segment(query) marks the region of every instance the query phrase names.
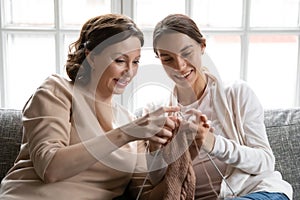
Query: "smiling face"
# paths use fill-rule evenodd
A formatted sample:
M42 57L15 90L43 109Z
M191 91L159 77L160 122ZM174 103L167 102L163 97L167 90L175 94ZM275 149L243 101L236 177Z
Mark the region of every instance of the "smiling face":
M96 55L91 52L87 57L89 63L93 69L92 76L92 82L97 82L97 96L110 99L113 94L121 94L136 74L138 69L141 50L141 45L140 40L136 37L131 37L123 41L112 45L104 49L101 53Z
M171 79L175 82L178 87L191 87L195 89L199 82L204 81L200 70L202 66L202 55L206 47L203 47L198 43L194 40L186 35L181 33L169 33L163 35L157 40L156 47L158 56L166 72Z

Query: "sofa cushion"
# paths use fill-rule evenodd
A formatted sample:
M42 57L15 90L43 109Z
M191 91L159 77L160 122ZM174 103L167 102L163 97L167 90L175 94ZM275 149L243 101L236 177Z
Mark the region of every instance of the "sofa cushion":
M290 109L285 109L265 110L265 123L267 132L271 147L274 153L276 160L275 168L282 173L284 179L293 185L294 193L294 199L300 199L300 159L300 108L294 108ZM21 111L12 109L0 109L0 182L6 173L12 166L19 152L22 136L22 132Z
M7 109L0 109L0 147L1 151L0 156L0 180L3 180L2 179L6 173L13 165L13 163L17 156L19 152L22 136L21 110Z
M293 109L287 109L265 110L265 123L268 136L271 147L274 153L276 159L275 168L282 173L283 179L287 180L293 186L294 192L294 199L300 199L300 135L300 109L295 108Z

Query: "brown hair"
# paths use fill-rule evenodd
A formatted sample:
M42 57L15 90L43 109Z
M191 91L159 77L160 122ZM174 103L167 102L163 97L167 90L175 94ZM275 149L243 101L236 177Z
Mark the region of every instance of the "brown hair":
M69 45L69 49L68 58L66 64L66 70L69 77L73 82L79 81L84 84L88 83L90 79L91 68L86 59L86 50L93 51L98 54L104 49L109 46L127 39L132 36L137 37L140 41L142 47L144 43L144 39L143 34L133 21L128 17L123 15L117 14L105 14L107 15L102 15L89 19L83 26L80 33L78 40L73 43Z
M182 33L188 36L193 39L204 47L206 47L206 40L201 33L195 22L189 17L185 15L181 14L172 14L170 15L169 15L159 22L157 24L155 27L153 34L153 45L154 51L157 55L156 44L157 46L157 40L164 34L177 32Z

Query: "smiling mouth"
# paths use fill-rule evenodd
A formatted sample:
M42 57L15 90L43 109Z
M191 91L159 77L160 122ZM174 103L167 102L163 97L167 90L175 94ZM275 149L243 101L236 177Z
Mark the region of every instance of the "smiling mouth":
M175 74L175 78L176 77L180 79L186 78L185 79L195 70L191 69L191 70L183 74Z
M121 87L125 87L129 84L130 80L124 79L114 79L116 83L117 86Z

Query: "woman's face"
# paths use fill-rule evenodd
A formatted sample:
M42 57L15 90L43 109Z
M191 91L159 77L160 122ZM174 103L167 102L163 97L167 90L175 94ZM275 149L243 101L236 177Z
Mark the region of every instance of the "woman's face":
M104 49L100 54L94 55L89 55L88 61L93 69L92 72L92 80L98 81L97 86L97 94L104 97L110 97L114 94L121 94L136 74L138 69L141 49L141 45L140 40L136 37L131 37L123 41L112 45Z
M199 72L202 66L202 55L206 47L203 47L198 43L187 35L180 33L169 33L163 35L157 40L156 47L159 58L165 70L168 75L178 86L183 87L193 87L197 80L198 82L200 78Z

